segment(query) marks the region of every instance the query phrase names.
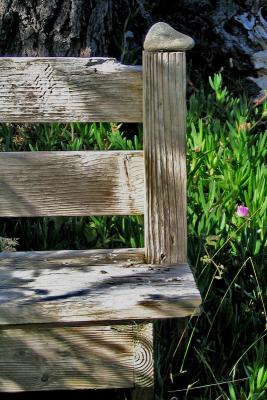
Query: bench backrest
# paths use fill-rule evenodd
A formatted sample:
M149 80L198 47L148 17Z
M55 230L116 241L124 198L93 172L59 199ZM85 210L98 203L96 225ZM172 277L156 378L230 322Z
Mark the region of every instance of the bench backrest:
M146 39L143 57L143 67L123 66L112 59L94 58L87 59L67 58L0 58L0 122L23 122L116 121L144 123L144 151L84 152L44 152L0 153L1 182L0 189L0 216L6 216L111 215L145 214L145 250L147 263L165 264L186 262L186 171L185 148L185 50L193 44L187 42L188 38L176 32L177 37L161 32L163 26L158 26Z

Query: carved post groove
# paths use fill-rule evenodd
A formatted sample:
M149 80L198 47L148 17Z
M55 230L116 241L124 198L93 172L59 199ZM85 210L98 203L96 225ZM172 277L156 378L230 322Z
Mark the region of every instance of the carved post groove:
M145 180L146 187L145 232L145 244L146 262L154 264L171 264L187 262L186 196L186 162L185 139L185 128L186 106L185 101L186 79L186 72L185 51L193 47L194 43L193 39L176 31L167 24L161 22L154 25L149 31L144 42L143 63L143 112L144 134ZM132 400L139 399L150 400L154 398L153 385L149 388L137 388L132 391ZM145 359L142 352L141 360Z
M146 181L145 241L146 245L146 258L148 263L155 263L166 264L187 262L186 194L186 157L185 134L186 110L185 96L186 90L186 63L185 50L190 49L194 43L192 39L176 31L165 23L158 23L151 28L145 40L143 56L144 90L144 146Z

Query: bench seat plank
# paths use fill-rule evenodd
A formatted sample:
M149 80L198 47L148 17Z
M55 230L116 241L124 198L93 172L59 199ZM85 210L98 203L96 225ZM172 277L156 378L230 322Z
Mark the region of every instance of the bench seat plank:
M144 264L144 251L140 249L123 249L119 250L108 250L76 251L25 253L0 253L0 324L58 323L65 322L100 321L109 322L119 320L149 320L174 317L182 317L192 314L200 304L200 295L195 283L190 267L186 264L171 265L170 267Z

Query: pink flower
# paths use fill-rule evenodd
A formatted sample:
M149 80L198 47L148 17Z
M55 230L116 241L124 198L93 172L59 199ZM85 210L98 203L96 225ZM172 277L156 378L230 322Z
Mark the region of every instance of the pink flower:
M238 205L236 211L236 215L239 217L248 217L249 212L249 208L243 205Z

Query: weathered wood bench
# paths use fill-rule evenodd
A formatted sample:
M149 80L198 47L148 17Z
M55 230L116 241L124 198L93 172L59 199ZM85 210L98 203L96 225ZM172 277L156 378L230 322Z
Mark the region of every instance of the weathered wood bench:
M153 388L153 320L191 315L199 307L200 297L187 261L185 118L185 51L192 46L192 40L177 32L165 24L160 23L153 26L147 36L143 56L143 68L119 65L114 59L40 58L0 58L0 122L120 121L144 123L144 151L108 151L0 153L0 216L9 217L107 215L145 214L145 249L135 249L0 253L0 391L7 392L66 389L115 388ZM144 393L137 398L145 398Z

